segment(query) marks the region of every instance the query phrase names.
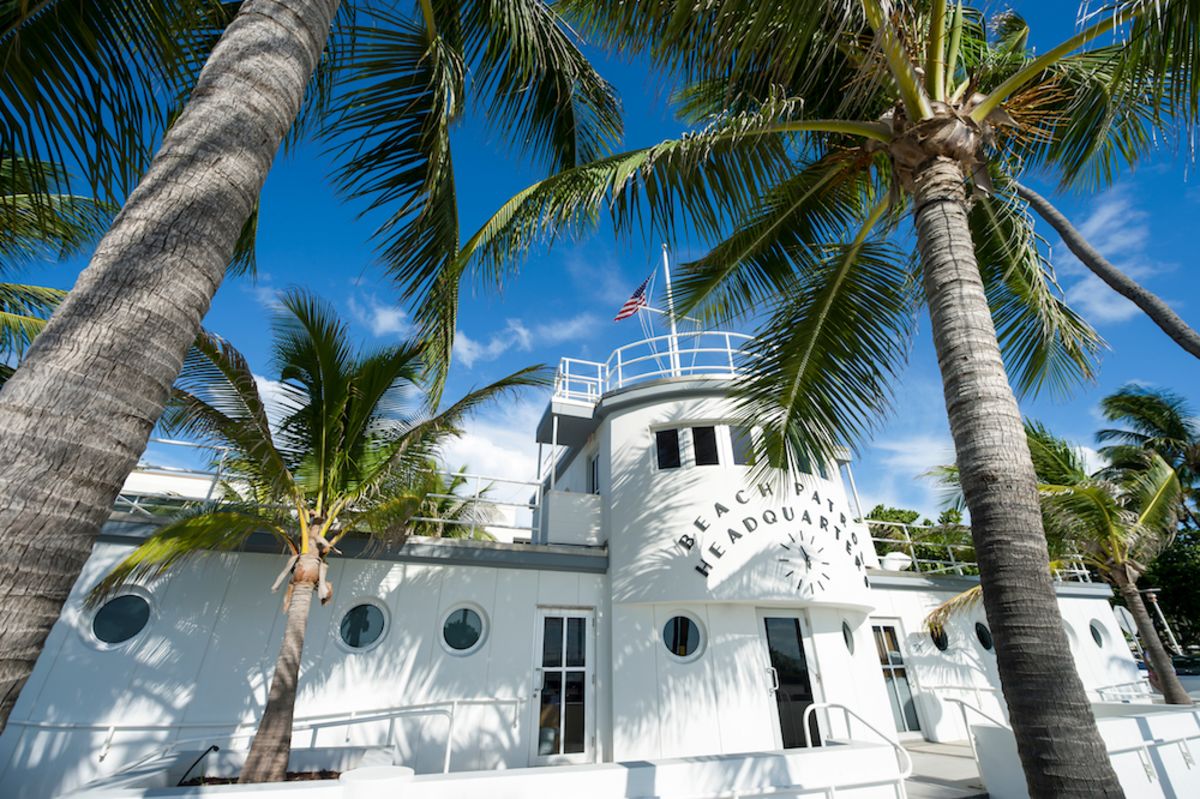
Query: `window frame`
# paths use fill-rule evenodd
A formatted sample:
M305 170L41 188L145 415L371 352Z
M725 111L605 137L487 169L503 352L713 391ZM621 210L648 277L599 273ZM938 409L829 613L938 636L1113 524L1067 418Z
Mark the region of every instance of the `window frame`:
M131 647L145 636L158 617L158 609L150 592L137 585L127 585L122 587L118 593L106 599L104 603L87 614L84 618L85 623L80 633L82 639L92 647L101 651L111 651ZM145 601L149 608L149 613L145 624L133 635L121 641L114 643L104 641L95 634L94 624L96 617L106 605L124 596L135 596Z
M378 597L364 596L356 596L346 603L343 610L334 625L332 625L335 644L348 654L360 654L368 652L380 646L387 637L391 628L392 622L390 613L386 605ZM380 611L383 617L383 628L378 637L364 646L354 647L345 641L341 633L342 623L352 610L364 605L373 607Z
M685 468L684 454L685 450L682 432L687 428L664 426L651 429L654 445L652 449L655 472L671 472ZM659 434L674 432L676 444L676 466L662 466L660 457L661 449L659 442Z
M489 636L491 624L488 616L482 607L473 602L456 602L441 614L437 630L437 636L439 643L445 652L456 657L466 657L476 653L486 644ZM451 615L461 610L470 610L477 614L481 623L481 630L479 638L470 647L463 649L456 649L447 642L445 636L445 626Z
M691 459L693 467L712 466L719 467L728 462L723 459L721 439L726 437L719 432L723 428L727 428L727 425L713 423L709 424L693 424L688 427L690 442ZM712 430L712 455L715 461L701 463L699 459L699 440L696 434L696 430Z

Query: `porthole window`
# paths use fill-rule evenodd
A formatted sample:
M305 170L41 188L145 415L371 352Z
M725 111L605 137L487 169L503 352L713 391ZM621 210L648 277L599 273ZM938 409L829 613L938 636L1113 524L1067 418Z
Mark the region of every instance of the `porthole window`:
M699 656L702 646L702 634L698 622L688 616L678 615L669 619L662 629L663 641L668 651L676 657L683 659L691 659Z
M949 643L948 635L943 627L930 631L930 636L933 643L938 650L944 652L948 649Z
M136 594L126 594L115 598L104 604L93 617L92 626L93 633L100 642L111 645L119 644L129 640L142 631L148 623L150 615L150 606L146 599Z
M382 610L376 605L365 603L354 606L342 618L339 629L341 639L346 646L352 649L364 649L370 647L378 641L383 634L386 624L386 619Z
M987 625L981 622L975 623L975 632L978 640L983 649L988 651L992 651L994 647L994 643L992 635Z
M462 655L472 653L481 645L484 638L485 627L483 618L480 612L469 607L460 607L452 610L445 618L442 627L442 638L445 645L452 653Z
M855 650L855 645L853 632L849 625L846 621L842 621L842 632L845 645L850 654L853 655Z
M1103 625L1097 620L1093 620L1090 624L1090 630L1091 636L1097 647L1104 648L1107 637L1106 631Z

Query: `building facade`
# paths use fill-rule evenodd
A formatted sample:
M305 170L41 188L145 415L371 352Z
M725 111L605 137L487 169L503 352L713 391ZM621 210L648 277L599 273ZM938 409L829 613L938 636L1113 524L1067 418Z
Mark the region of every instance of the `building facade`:
M415 538L395 552L354 551L329 559L335 599L312 610L302 666L294 746L387 745L419 772L460 771L766 751L820 744L823 737L897 736L953 741L966 737L960 702L1003 721L1005 713L989 631L980 607L960 615L938 636L927 631L923 619L940 603L975 584L968 543L913 544L864 525L846 461L811 464L793 474L753 464L753 425L746 426L730 393L738 373L734 334L707 334L661 347L655 339L625 348L603 365L566 360L536 434L544 467L495 530L515 534L513 542ZM7 796L52 796L119 770L178 741L243 746L263 707L284 623L280 595L269 590L285 560L264 538L236 553L210 554L92 610L81 601L90 588L155 526L146 499L204 496L211 486L200 477L144 471L135 474L64 609L0 741L0 792ZM1058 584L1059 603L1083 684L1098 701L1142 680L1101 584L1067 579Z

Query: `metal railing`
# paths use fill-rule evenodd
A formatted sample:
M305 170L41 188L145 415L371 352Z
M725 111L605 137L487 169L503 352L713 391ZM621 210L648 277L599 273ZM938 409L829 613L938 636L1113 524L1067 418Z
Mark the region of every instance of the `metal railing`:
M852 734L850 720L853 718L883 741L891 746L897 756L901 779L907 778L913 774L913 762L911 756L898 741L879 729L846 706L839 703L821 702L809 705L805 710L802 717L802 729L807 732L811 729L810 722L814 713L819 710L826 713L827 728L831 726L828 710L835 709L842 711L848 736Z
M948 526L911 524L866 518L859 520L869 528L876 553L882 561L889 553L898 552L908 557L902 568L926 574L977 576L979 572L969 526L957 524L957 530ZM1080 556L1072 555L1060 559L1060 567L1053 572L1056 581L1091 582L1091 575Z
M519 728L523 698L494 698L464 699L316 715L298 718L293 725L293 748L299 748L294 740L297 732L312 732L308 748L316 748L320 731L346 727L345 743L349 745L351 728L358 725L387 721L388 728L385 740L391 742L394 737L396 720L405 717L428 716L444 716L447 720L447 732L442 765L443 774L450 771L458 708L466 706L513 706L511 729ZM167 756L184 746L210 744L217 740L223 741L252 738L257 731L259 721L215 722L181 722L173 724L125 724L50 722L11 719L8 724L22 728L21 738L28 728L50 732L105 732L106 736L97 758L100 763L106 759L118 734L129 732L160 732L180 734L185 730L215 730L207 735L167 741L166 746L121 767L114 774L125 773L147 763Z
M1138 680L1102 686L1095 689L1096 693L1102 701L1129 702L1140 699L1153 699L1154 691L1147 676Z
M190 503L221 499L223 485L228 481L236 485L237 478L228 471L225 458L228 448L169 439L151 438L147 450L165 448L170 452L178 448L203 462L194 466L164 465L153 463L145 454L131 477L139 486L127 482L114 503L113 513L130 519L147 521L158 520L177 512ZM471 490L456 494L432 493L429 498L453 500L474 505L478 511L457 519L416 516L412 520L435 528L444 536L447 528L462 527L502 530L531 536L535 526L536 512L542 501L542 483L535 480L521 480L464 472L440 470L435 473L448 480L461 478ZM152 484L160 477L158 487Z
M730 378L743 372L745 362L750 356L745 347L754 340L746 334L721 331L702 331L651 337L617 348L604 363L564 357L560 362L554 385L554 398L594 404L606 393L639 383L670 377L705 377Z

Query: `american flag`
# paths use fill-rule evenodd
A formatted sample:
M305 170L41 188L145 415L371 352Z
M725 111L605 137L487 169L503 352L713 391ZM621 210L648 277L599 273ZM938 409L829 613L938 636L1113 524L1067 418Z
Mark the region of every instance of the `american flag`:
M642 307L648 307L646 292L651 277L649 275L624 304L614 318L615 322L623 320L632 316Z

